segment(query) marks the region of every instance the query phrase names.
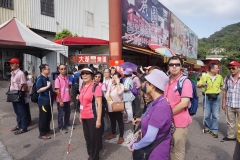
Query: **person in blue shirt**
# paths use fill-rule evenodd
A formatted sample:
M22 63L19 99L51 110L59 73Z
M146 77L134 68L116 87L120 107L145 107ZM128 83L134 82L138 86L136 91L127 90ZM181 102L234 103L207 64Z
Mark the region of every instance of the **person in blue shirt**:
M48 77L49 73L50 75L50 70L48 65L46 64L42 64L39 66L41 74L38 78L36 82L36 87L37 91L39 94L38 100L39 112L39 131L40 133L39 138L42 139L51 139L51 137L47 134L52 134L53 132L54 131L50 129L50 123L52 116L51 112L51 108L52 104L50 104L50 102L53 103L54 99L54 94L51 83Z
M80 74L76 68L73 68L73 73L69 78L70 84L71 82L72 95L72 99L74 103L74 111L77 110L75 111L79 111L78 99L77 101L76 97L79 93L79 82Z

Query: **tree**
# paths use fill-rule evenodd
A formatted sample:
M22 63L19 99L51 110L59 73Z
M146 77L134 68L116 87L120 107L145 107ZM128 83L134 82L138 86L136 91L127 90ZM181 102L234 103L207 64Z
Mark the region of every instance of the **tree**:
M56 33L54 41L55 40L56 40L64 38L68 36L73 36L71 32L71 31L68 30L68 29L64 29L60 32ZM76 35L76 34L75 33L75 35Z

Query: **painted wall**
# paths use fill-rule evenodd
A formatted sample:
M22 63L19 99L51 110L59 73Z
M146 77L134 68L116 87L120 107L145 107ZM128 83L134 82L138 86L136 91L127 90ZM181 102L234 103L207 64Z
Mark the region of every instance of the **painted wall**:
M197 59L197 55L198 39L197 35L188 27L179 19L173 14L171 12L171 16L170 35L170 47L173 51L175 54L187 56L188 58L192 58Z
M147 47L149 43L150 44L158 44L162 46L166 46L169 47L169 41L170 11L159 2L156 0L122 0L122 39L124 43L126 43L143 47Z

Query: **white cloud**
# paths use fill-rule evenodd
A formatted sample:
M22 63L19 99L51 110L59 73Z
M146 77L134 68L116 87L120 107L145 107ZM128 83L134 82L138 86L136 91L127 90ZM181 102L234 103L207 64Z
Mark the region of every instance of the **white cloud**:
M240 4L240 0L159 0L160 4L161 3L177 16L199 17L204 17L206 16L211 19L219 19L217 18L223 19L234 20L239 19L240 14L240 10L239 8Z

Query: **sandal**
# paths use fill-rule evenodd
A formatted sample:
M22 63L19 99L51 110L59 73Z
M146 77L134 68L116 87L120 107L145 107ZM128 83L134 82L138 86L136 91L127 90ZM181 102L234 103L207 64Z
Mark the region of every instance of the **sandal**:
M15 135L18 135L26 132L28 131L25 131L22 129L19 130L14 132Z
M12 131L18 131L20 128L17 126L10 131L14 132Z
M51 139L51 137L47 135L43 136L39 136L39 139L43 139L48 140L46 139Z

